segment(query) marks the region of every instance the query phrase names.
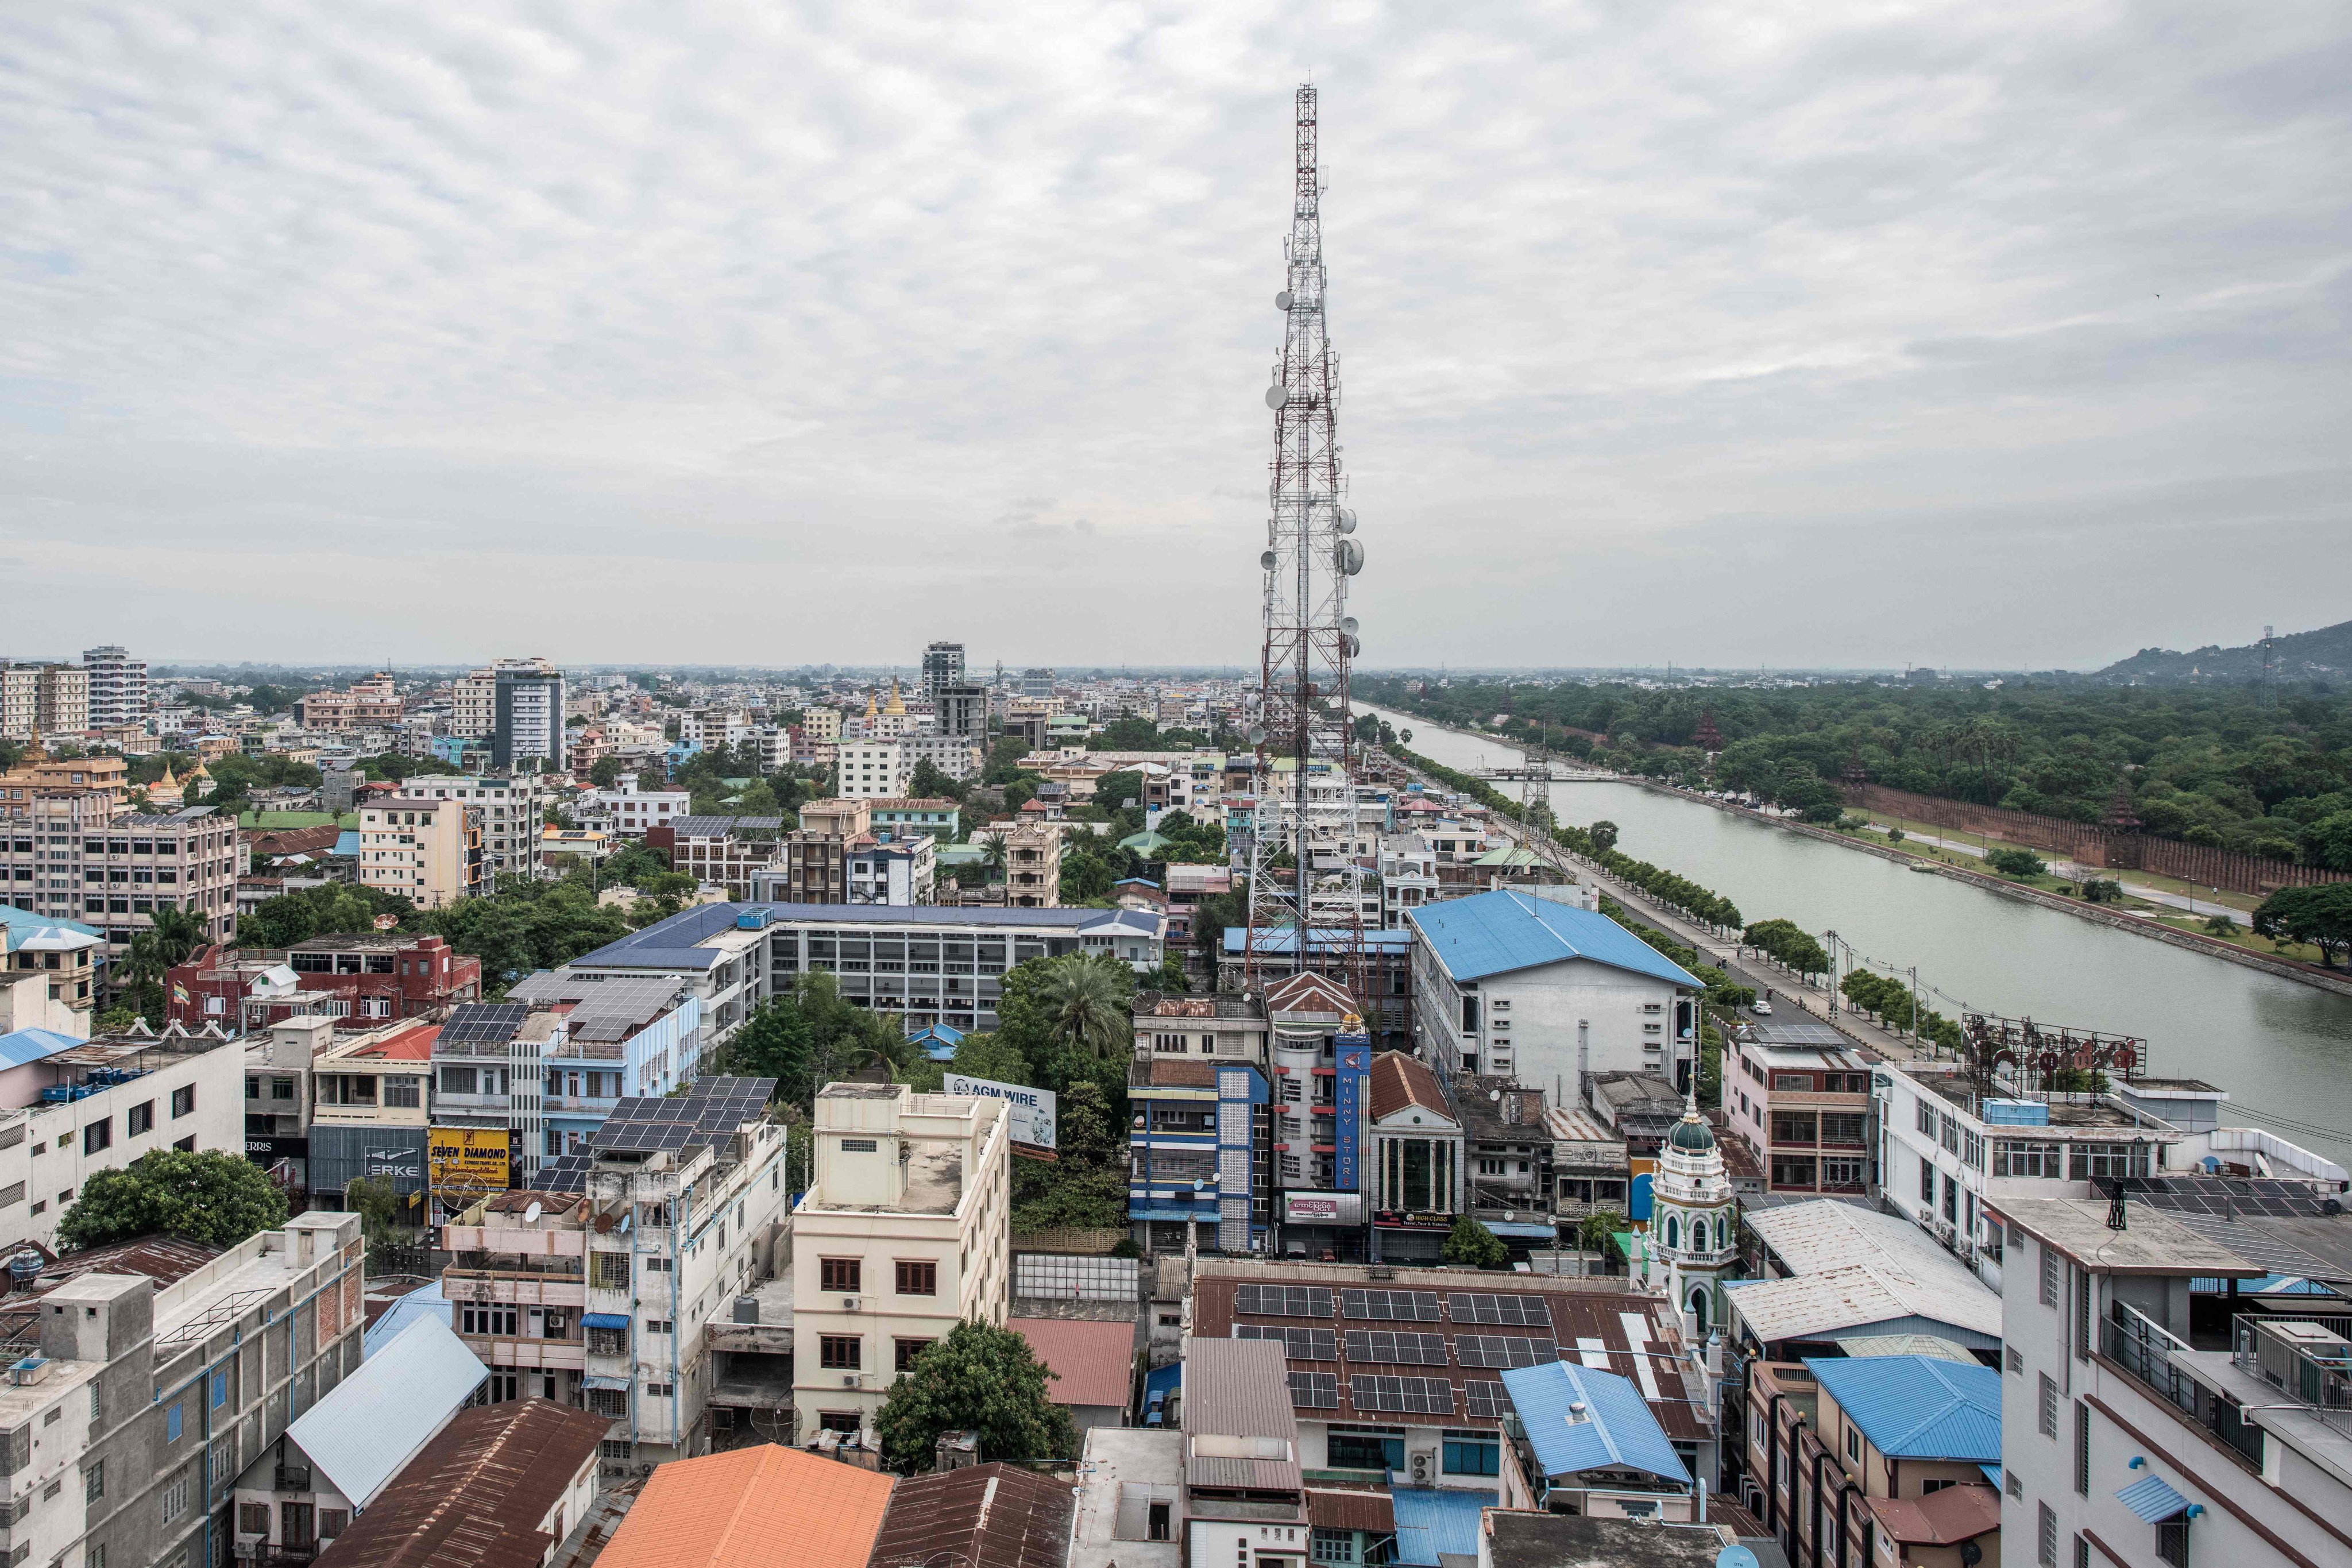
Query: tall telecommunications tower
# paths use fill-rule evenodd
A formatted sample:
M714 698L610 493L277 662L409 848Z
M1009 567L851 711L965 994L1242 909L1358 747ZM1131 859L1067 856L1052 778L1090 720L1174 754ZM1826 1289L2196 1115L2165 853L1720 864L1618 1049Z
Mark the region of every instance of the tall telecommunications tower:
M1261 934L1299 926L1299 969L1307 968L1308 925L1349 949L1349 983L1360 993L1362 871L1357 858L1349 670L1359 649L1356 620L1346 613L1348 584L1364 563L1355 514L1348 508L1335 423L1340 386L1327 336L1325 274L1319 212L1317 89L1307 83L1295 94L1294 218L1287 244L1287 284L1274 301L1285 319L1285 342L1265 400L1276 417L1266 545L1259 560L1264 573L1260 716L1253 733L1260 787L1250 887L1248 979L1257 984ZM1277 794L1272 763L1282 755L1297 760L1287 788ZM1270 867L1273 853L1287 847L1297 861L1286 876Z

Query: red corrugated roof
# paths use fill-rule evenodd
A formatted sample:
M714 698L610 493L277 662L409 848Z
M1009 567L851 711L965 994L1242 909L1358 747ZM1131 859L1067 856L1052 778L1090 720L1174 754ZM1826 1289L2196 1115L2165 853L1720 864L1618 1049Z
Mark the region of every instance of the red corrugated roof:
M1103 1405L1124 1409L1129 1402L1135 1328L1131 1321L1045 1319L1010 1319L1005 1326L1024 1335L1039 1359L1056 1376L1047 1390L1052 1402L1066 1405Z
M881 1526L893 1485L891 1477L772 1444L659 1465L600 1558L598 1568L864 1568Z
M1425 1064L1401 1051L1382 1051L1373 1056L1369 1075L1372 1117L1380 1121L1412 1104L1452 1120L1453 1114L1436 1078Z

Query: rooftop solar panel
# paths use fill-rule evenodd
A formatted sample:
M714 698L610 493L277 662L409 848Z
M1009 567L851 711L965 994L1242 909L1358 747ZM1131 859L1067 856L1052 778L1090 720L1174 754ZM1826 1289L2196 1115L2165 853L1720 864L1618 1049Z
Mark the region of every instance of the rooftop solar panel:
M1302 1317L1328 1319L1332 1314L1331 1291L1327 1288L1316 1287L1244 1284L1236 1289L1234 1311L1246 1315Z
M1359 1412L1380 1411L1450 1415L1455 1411L1453 1385L1448 1380L1412 1376L1357 1375L1350 1378L1350 1400Z
M1392 1364L1447 1365L1448 1359L1445 1340L1442 1334L1413 1331L1372 1331L1351 1330L1346 1332L1346 1352L1349 1361Z
M1337 1357L1336 1335L1333 1330L1256 1324L1236 1324L1234 1332L1235 1338L1276 1340L1284 1342L1286 1359L1332 1363Z
M1464 1385L1467 1415L1474 1418L1500 1419L1511 1408L1505 1385L1499 1382L1468 1381Z
M2196 1175L2168 1175L2126 1180L2127 1195L2160 1210L2229 1217L2312 1217L2324 1214L2322 1195L2301 1184L2269 1179Z
M1454 1342L1455 1352L1463 1367L1513 1368L1535 1365L1560 1359L1556 1341L1548 1336L1457 1334Z
M1342 1316L1351 1320L1372 1321L1414 1321L1435 1322L1441 1320L1439 1296L1433 1292L1386 1289L1347 1289L1341 1291Z
M1455 1323L1550 1328L1551 1322L1548 1303L1541 1296L1455 1293L1448 1295L1448 1310Z
M1339 1406L1337 1375L1329 1373L1292 1371L1288 1374L1288 1385L1294 1408L1336 1410Z
M593 1157L583 1152L560 1156L542 1163L540 1175L533 1184L539 1190L556 1193L584 1193L587 1175Z

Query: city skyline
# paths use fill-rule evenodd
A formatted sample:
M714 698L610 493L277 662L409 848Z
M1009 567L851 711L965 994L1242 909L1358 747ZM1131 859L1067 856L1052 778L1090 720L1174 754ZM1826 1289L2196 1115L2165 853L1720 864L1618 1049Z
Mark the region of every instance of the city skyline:
M1259 397L1279 339L1291 87L1322 84L1331 308L1367 564L1356 598L1368 664L2093 668L2151 644L2187 648L2343 618L2326 574L2279 571L2341 530L2347 108L2333 84L2352 26L2322 5L2172 17L2038 7L1764 23L1696 7L1639 18L1501 12L1427 26L1369 10L962 13L915 29L878 14L694 12L653 33L611 16L186 16L177 29L99 5L28 21L21 34L0 194L13 239L0 382L0 568L16 586L11 646L63 650L106 639L187 657L458 662L490 641L564 660L790 663L893 658L915 627L1017 630L1024 662L1243 663L1253 653L1268 416Z

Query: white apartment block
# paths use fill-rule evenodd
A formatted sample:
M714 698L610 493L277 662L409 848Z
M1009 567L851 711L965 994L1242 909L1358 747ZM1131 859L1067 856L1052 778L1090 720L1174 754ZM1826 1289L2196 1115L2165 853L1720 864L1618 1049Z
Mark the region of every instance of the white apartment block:
M837 749L838 781L835 795L847 798L868 798L908 795L912 765L903 742L887 740L844 741Z
M516 772L561 772L566 767L565 684L562 673L544 658L501 659L493 664L495 721L491 735L493 762L499 769Z
M215 1030L192 1035L175 1024L160 1036L118 1036L80 1042L0 1070L0 1250L30 1242L55 1248L58 1224L92 1173L120 1168L151 1151L166 1148L227 1153L244 1152L243 1052Z
M1405 912L1412 933L1415 1045L1451 1076L1512 1076L1553 1096L1559 1106L1578 1103L1590 1074L1651 1071L1684 1089L1695 1051L1693 1013L1700 985L1696 979L1603 915L1528 890L1502 889L1423 906Z
M411 797L398 803L372 803L362 807L357 870L361 884L405 897L421 909L436 908L481 891L481 833L475 809L456 799L428 800Z
M614 787L594 790L583 798L583 817L604 823L610 833L623 838L642 839L650 827L669 826L691 815L691 793L684 790L646 790L639 787L639 775L633 773L619 774Z
M821 1430L867 1434L890 1385L923 1348L968 1319L1002 1325L1009 1312L1010 1117L1003 1100L918 1093L904 1084L834 1083L817 1094L814 1131L814 1180L793 1214L793 1404L803 1440Z
M732 1318L735 1300L774 1272L789 1200L784 1189L785 1129L764 1114L770 1080L700 1079L686 1095L635 1104L664 1114L660 1122L636 1114L626 1100L605 1126L583 1179L593 1219L588 1238L584 1366L587 1408L614 1420L606 1454L644 1467L706 1451L714 1371L706 1343L705 1327Z
M149 685L146 661L131 658L126 649L119 645L107 645L85 650L81 662L88 672L89 724L95 728L143 724L149 716Z
M2352 1559L2352 1420L2345 1393L2352 1344L2341 1333L2346 1320L2235 1294L2235 1283L2272 1272L2170 1215L2135 1201L2117 1217L2104 1198L1995 1199L2010 1262L2002 1286L2001 1561L2014 1568L2215 1568L2219 1565L2340 1564ZM2322 1248L2341 1260L2346 1220L2314 1215L2280 1224L2336 1233ZM2249 1250L2263 1251L2284 1237L2252 1234L2274 1221L2251 1216L2216 1234L2250 1233ZM2230 1282L2230 1296L2198 1291L2196 1281Z
M2084 1183L2187 1173L2209 1156L2273 1176L2340 1184L2347 1174L2341 1167L2265 1132L2219 1126L2218 1108L2226 1094L2197 1080L2116 1079L2109 1093L2029 1093L1996 1080L2010 1095L1981 1099L1965 1073L1881 1065L1872 1076L1880 1136L1878 1181L1882 1204L1914 1219L1972 1268L1995 1290L2002 1289L2003 1234L1986 1211L2010 1198L2059 1198L2082 1193Z
M500 878L535 879L541 873L541 836L550 792L541 774L527 771L484 776L418 775L405 781L394 800L457 800L478 809L480 830L484 891L494 890Z
M961 781L973 777L981 771L982 757L978 745L970 736L938 734L902 737L897 743L901 749L905 770L910 780L917 763L927 761L949 780Z

